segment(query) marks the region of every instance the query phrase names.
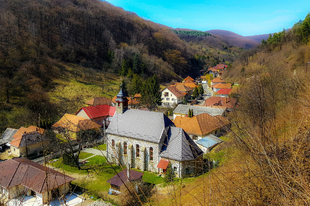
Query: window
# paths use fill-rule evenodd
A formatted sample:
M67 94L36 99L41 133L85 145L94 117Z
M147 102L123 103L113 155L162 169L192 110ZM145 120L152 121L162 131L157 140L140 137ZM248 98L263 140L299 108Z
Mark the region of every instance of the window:
M166 98L166 101L169 101L170 99L171 98Z
M150 160L153 160L153 149L154 148L150 147Z
M174 172L177 172L177 167L174 167Z
M187 175L190 174L190 169L188 168L186 168L186 173Z
M164 94L165 98L167 96L169 96L169 94L170 93L166 92Z
M127 154L127 144L128 143L124 142L124 154Z
M139 157L139 145L137 143L136 148L136 157Z
M174 98L170 99L173 101L176 99Z
M115 142L113 138L112 140L112 147L116 146L115 145Z

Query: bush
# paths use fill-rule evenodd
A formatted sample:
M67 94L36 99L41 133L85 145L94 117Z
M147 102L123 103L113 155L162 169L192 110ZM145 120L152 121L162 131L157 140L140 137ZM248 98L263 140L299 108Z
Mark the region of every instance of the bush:
M66 165L68 165L72 167L77 167L76 163L75 162L74 158L72 158L69 154L65 153L63 155L63 163Z
M172 169L171 163L169 163L167 168L166 173L164 178L164 182L167 182L165 183L169 182L173 182L174 180L175 175Z

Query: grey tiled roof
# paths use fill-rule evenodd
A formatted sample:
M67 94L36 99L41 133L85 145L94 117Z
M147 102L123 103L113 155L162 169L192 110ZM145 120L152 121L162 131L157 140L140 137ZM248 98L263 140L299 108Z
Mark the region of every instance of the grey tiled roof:
M193 115L196 115L194 116L204 113L206 113L212 116L216 116L218 115L222 116L225 110L224 109L214 108L200 106L196 106L180 104L175 108L174 113L184 114L188 114L188 110L191 109L193 109Z
M181 161L193 160L203 154L203 152L187 134L182 128L173 127L172 126L168 132L168 136L164 143L161 154L159 155L163 158L172 159L174 160Z
M107 133L122 136L131 137L136 139L143 140L151 142L159 143L163 135L164 129L169 126L174 125L172 121L162 113L148 111L138 110L128 110L121 114L115 113L107 130Z
M12 139L13 141L13 138L14 134L19 130L17 129L7 128L4 132L0 138L0 145L5 144L11 142Z

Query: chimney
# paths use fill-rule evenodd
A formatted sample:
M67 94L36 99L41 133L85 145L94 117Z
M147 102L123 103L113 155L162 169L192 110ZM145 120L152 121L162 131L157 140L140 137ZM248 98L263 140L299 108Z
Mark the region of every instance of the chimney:
M130 163L128 163L127 166L127 176L129 182L130 176Z

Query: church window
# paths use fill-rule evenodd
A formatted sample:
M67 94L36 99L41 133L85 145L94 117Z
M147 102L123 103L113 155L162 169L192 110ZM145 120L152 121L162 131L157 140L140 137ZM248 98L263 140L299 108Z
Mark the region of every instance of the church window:
M113 138L112 140L112 147L116 146L115 145L115 142Z
M154 148L150 147L150 160L153 160L153 149Z
M136 157L139 157L139 145L137 143L136 148Z
M127 154L127 142L124 142L124 154Z
M174 172L177 172L177 167L174 167Z

